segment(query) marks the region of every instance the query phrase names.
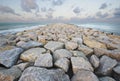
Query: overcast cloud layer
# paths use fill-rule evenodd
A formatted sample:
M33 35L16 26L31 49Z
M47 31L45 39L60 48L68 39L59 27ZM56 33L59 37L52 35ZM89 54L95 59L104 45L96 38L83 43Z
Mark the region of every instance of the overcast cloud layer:
M91 0L93 1L87 0L86 1L80 0L0 0L0 22L91 22L120 22L120 0Z

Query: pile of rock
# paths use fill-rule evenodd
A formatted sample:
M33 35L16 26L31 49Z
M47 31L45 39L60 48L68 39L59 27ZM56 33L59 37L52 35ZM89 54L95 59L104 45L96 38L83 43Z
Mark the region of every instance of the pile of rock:
M120 81L120 36L114 35L109 34L92 29L88 28L76 27L78 26L67 24L53 24L31 30L28 30L14 34L4 35L0 35L0 81Z

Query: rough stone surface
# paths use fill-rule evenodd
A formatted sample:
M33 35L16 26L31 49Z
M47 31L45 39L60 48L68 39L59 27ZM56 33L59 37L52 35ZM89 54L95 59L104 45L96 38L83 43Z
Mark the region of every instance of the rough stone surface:
M84 43L89 47L92 48L106 48L106 45L95 40L91 39L88 37L83 36Z
M74 57L82 57L87 60L88 60L88 59L83 52L79 51L72 51Z
M43 46L43 44L38 42L32 41L28 41L30 42L20 43L22 44L17 44L18 46L24 48L22 49L27 49L36 47Z
M80 70L86 70L93 71L93 68L89 62L89 61L86 60L82 57L71 57L71 61L72 65L73 73L75 73Z
M99 59L96 55L92 55L90 58L90 61L91 63L94 67L95 68L99 67L99 62L100 64Z
M22 74L21 70L16 67L13 67L9 69L4 69L0 70L0 81L14 81L18 79L21 75Z
M57 60L54 65L62 69L66 72L67 72L69 68L70 62L67 58L61 58Z
M93 53L93 49L90 48L84 45L79 45L78 50L82 51L85 55L89 55Z
M60 49L64 48L64 43L60 42L51 41L47 43L44 47L47 49L52 51L52 52L58 49Z
M78 43L78 44L82 44L83 42L82 38L74 37L76 38L72 38L72 41Z
M113 67L113 71L118 74L120 74L120 65L117 65L114 69Z
M108 50L100 48L94 48L94 51L95 55L99 56L106 55L110 57L115 59L120 60L120 50L119 49L113 50Z
M59 69L53 70L48 70L44 68L34 67L30 67L25 70L24 71L22 74L21 79L20 77L19 81L70 81L69 77L67 77L69 76L65 74L63 70Z
M112 78L107 76L105 77L100 77L99 80L102 81L117 81Z
M98 69L98 72L97 73L101 75L111 75L112 69L117 65L117 61L116 60L104 55L104 56L101 57L100 61L100 65Z
M15 66L17 67L22 71L26 70L24 69L26 68L31 64L28 62L24 63L21 63Z
M43 54L39 55L39 56L36 60L34 65L36 66L45 67L52 67L53 66L53 62L52 55L49 53L45 53L47 54Z
M65 44L65 48L69 50L73 50L77 48L78 47L77 43L73 42L66 42Z
M24 61L33 62L36 60L39 55L46 52L46 49L42 48L32 48L26 51L21 54L20 59Z
M97 77L93 72L84 70L80 70L82 71L78 71L72 78L71 81L99 81Z
M23 53L23 49L19 48L13 48L15 49L7 50L5 51L0 54L0 64L4 65L6 67L11 67L16 63L18 59L20 54L21 54L22 51Z
M53 53L54 61L58 60L56 59L64 58L64 57L68 58L72 57L72 53L69 51L65 49L59 49L54 52Z

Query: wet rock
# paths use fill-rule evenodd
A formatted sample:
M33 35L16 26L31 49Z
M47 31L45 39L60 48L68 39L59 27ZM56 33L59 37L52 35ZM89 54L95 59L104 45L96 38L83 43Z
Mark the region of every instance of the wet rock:
M69 68L70 62L67 58L61 58L57 60L54 65L62 69L66 72L67 72Z
M90 48L84 45L79 45L78 50L82 51L85 55L91 55L93 53L93 49Z
M52 67L53 66L53 62L52 55L49 53L45 53L47 54L40 54L38 58L35 60L35 65L34 63L35 66L46 67Z
M90 57L90 61L94 68L100 67L99 66L99 62L100 64L99 59L96 55L93 55Z
M77 71L82 70L86 70L93 71L93 69L90 63L88 63L90 62L86 60L82 57L71 57L71 60L73 72L75 74Z
M104 57L103 55L100 59L100 65L98 69L97 73L101 75L111 75L112 71L113 68L117 65L117 61L116 60L104 55Z
M17 61L19 57L19 56L23 51L23 49L19 48L13 48L15 49L7 50L5 51L0 54L0 64L4 65L6 67L12 67Z
M21 60L29 62L35 62L35 61L38 57L39 55L46 52L46 49L42 48L32 48L28 50L23 52L20 57Z
M65 49L59 49L54 52L53 53L54 61L58 60L56 59L65 58L63 57L68 58L72 57L72 53L69 51Z
M43 46L43 44L38 42L32 41L28 41L30 42L21 43L17 44L18 46L24 48L22 49L27 49L36 47Z
M85 44L89 47L92 48L105 48L106 50L106 45L95 40L91 39L88 37L83 36L85 37L83 37L84 43Z
M73 42L66 42L65 44L65 48L69 50L73 50L77 48L78 47L77 43Z
M82 70L78 71L72 78L71 81L99 81L97 77L93 72L84 70Z
M25 70L24 71L22 74L21 79L20 77L19 81L70 81L69 77L67 77L69 76L65 74L63 70L59 69L53 70L48 70L44 68L34 67L30 67Z
M107 76L105 77L100 77L99 80L102 81L117 81L112 78Z
M44 47L47 49L52 51L53 52L58 49L60 49L64 48L64 43L60 42L51 41L47 43Z
M9 69L4 69L0 70L0 81L14 81L18 79L21 75L22 74L21 70L16 67L13 67Z

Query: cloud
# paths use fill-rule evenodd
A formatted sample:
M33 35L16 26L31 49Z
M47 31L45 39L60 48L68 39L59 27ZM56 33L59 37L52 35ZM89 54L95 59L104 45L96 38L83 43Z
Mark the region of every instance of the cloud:
M42 7L41 10L42 12L46 12L47 11L46 7Z
M81 11L79 7L77 7L73 9L73 11L75 14L79 14Z
M120 8L116 8L114 11L114 17L120 17Z
M36 0L21 0L21 7L24 11L29 12L31 12L31 10L36 10L37 13L39 10L39 8L37 4L36 5Z
M8 13L19 16L19 14L18 14L11 8L7 6L0 5L0 13Z
M107 8L108 5L105 3L103 3L100 7L99 9L103 9Z
M100 18L104 18L108 16L108 13L106 13L102 14L101 12L97 12L96 15L96 16Z
M62 5L64 0L52 0L52 4L55 6L59 6Z

